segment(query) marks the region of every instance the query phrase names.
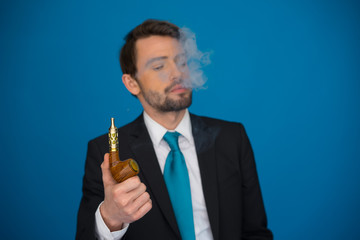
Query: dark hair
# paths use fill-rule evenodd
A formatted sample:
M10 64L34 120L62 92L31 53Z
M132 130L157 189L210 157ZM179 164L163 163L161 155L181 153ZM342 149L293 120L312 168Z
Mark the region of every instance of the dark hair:
M129 74L135 79L137 71L136 64L136 41L139 39L146 38L154 35L163 36L168 36L173 38L180 39L180 34L179 27L169 22L157 20L150 19L145 21L141 24L136 27L125 36L124 40L126 41L120 52L120 63L123 74Z

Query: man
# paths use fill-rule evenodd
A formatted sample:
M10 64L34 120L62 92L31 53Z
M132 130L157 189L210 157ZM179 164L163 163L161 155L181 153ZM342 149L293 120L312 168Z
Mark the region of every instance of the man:
M189 113L187 109L192 103L192 89L188 87L189 70L186 64L186 54L180 41L180 32L178 27L168 22L153 20L147 20L129 33L120 55L120 61L123 74L122 80L129 92L138 98L144 109L144 113L133 122L119 129L120 159L134 158L140 166L140 174L121 183L116 183L109 170L108 143L107 134L89 142L83 185L83 195L78 214L77 239L162 239L166 240L177 239L196 239L200 240L211 239L272 239L272 234L268 228L252 150L243 125L194 115Z

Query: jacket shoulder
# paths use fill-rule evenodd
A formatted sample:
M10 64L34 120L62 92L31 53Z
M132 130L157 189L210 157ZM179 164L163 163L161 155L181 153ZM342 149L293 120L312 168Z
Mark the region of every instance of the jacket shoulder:
M239 128L244 129L244 128L243 124L239 122L223 120L221 119L204 116L200 116L193 114L191 114L191 119L192 117L193 122L201 122L205 124L210 127L214 127L229 128Z

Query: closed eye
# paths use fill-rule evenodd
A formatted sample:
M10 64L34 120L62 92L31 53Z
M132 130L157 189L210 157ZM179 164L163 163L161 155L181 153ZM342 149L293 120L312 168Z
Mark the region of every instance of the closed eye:
M163 69L164 65L157 65L152 68L152 69L156 71L158 71L162 69Z
M187 62L185 61L180 61L182 62L178 62L176 63L179 68L185 68L187 66Z

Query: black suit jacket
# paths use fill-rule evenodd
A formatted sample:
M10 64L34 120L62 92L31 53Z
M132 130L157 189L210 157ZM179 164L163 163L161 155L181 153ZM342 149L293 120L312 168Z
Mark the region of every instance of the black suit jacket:
M272 233L267 228L267 222L256 169L252 149L242 124L191 115L192 130L196 148L205 200L211 228L215 240L251 239L258 240L272 239ZM133 122L119 129L120 159L134 158L138 162L140 169L139 177L146 186L153 203L152 209L142 218L135 222L131 223L123 239L129 240L154 239L173 240L181 238L166 187L151 140L141 115ZM108 152L108 139L106 134L89 142L83 182L83 196L79 207L76 239L94 239L95 210L104 198L104 192L100 167L104 154Z

